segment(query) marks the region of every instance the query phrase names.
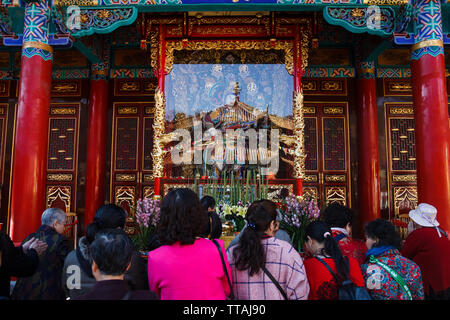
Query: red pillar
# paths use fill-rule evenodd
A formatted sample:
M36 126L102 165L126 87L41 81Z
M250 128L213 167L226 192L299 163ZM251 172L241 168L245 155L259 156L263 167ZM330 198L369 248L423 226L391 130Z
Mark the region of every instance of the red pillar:
M375 76L373 64L369 64L369 68L362 69L361 76L357 80L357 106L358 140L358 165L359 187L359 213L361 230L363 230L365 224L370 221L380 218L380 192L379 169L378 135L377 112L377 102Z
M412 80L415 120L416 155L418 196L418 201L428 203L436 207L438 212L437 219L445 230L450 231L450 138L449 119L447 96L444 55L440 54L435 57L430 54L426 54L417 59L411 60Z
M16 130L13 154L12 185L9 232L13 241L21 241L41 225L41 215L45 208L46 190L45 192L48 143L49 112L52 69L52 60L43 58L37 54L30 57L22 54L20 77L20 87L16 123Z
M105 185L106 150L107 136L107 119L108 97L108 81L104 79L90 80L90 91L89 110L88 133L86 175L85 208L84 225L87 226L92 221L98 208L104 204L105 197L104 193Z

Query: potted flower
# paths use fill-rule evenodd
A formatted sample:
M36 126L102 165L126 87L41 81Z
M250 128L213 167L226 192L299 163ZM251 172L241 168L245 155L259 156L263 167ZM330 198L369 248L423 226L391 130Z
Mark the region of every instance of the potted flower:
M314 220L315 220L319 217L320 211L316 201L309 195L302 200L300 202L295 195L292 194L287 197L281 205L280 210L282 214L282 220L280 223L280 228L284 229L290 235L293 246L298 252L302 253L304 252L305 236L306 227Z
M232 232L235 234L239 233L245 225L245 216L247 211L248 205L243 204L241 201L238 201L236 205L232 205L227 203L221 203L218 208L218 213L222 220L227 224L232 226Z
M156 227L159 220L160 210L160 204L159 200L154 200L145 198L137 200L136 206L134 212L134 220L136 227L137 231L133 237L132 236L133 241L143 255L147 255L149 248L150 241L152 237L155 233Z

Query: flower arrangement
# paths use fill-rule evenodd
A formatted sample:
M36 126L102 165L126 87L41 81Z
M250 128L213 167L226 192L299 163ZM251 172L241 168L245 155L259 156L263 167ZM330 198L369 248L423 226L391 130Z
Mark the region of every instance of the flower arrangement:
M232 232L240 232L245 225L245 217L249 204L245 204L240 201L238 201L236 205L225 203L220 203L218 207L218 213L222 221L229 222L232 227Z
M282 219L280 227L286 231L291 236L291 240L295 249L301 253L304 249L306 228L309 224L311 222L319 217L320 211L316 201L309 195L301 201L298 200L295 195L292 194L288 196L280 206L280 210L282 213Z
M154 200L146 198L138 200L134 212L134 220L137 227L137 232L133 238L135 245L141 250L148 250L149 241L152 236L155 232L157 224L159 220L160 210L160 203L158 200Z

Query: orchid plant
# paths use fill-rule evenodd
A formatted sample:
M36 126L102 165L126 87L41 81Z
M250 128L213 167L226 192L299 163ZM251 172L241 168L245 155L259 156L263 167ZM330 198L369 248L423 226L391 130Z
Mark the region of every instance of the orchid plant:
M306 196L303 200L299 201L295 195L292 194L287 196L281 206L282 219L280 228L284 229L290 235L293 246L301 253L304 249L306 228L309 224L311 222L319 218L320 210L316 201L310 196Z
M147 250L150 239L155 232L157 224L159 220L160 212L160 204L159 200L154 200L146 198L137 200L136 206L134 212L134 219L137 226L137 232L133 238L136 245L142 250Z

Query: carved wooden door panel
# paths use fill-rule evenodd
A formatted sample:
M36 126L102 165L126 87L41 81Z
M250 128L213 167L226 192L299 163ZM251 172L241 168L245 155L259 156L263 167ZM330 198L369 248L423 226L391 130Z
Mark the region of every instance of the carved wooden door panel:
M49 110L48 156L47 161L46 205L46 207L57 207L67 212L76 212L77 185L78 165L78 155L79 125L80 103L51 103Z
M307 157L305 162L306 176L304 182L304 194L308 193L318 200L319 206L322 207L334 202L350 206L350 177L349 154L348 119L347 102L305 102L304 106L305 138L305 150Z
M151 198L153 194L152 169L152 158L151 154L153 145L153 121L154 107L152 102L115 102L113 109L113 129L111 163L111 192L110 197L112 201L128 211L135 206L137 200L141 198Z
M386 127L388 166L389 212L389 218L392 220L400 221L406 224L409 220L408 215L409 211L417 206L418 202L416 169L415 140L414 115L412 103L396 102L385 103L386 119ZM407 228L403 227L398 227L402 237L406 238L407 234Z

